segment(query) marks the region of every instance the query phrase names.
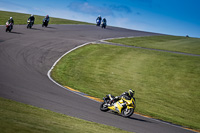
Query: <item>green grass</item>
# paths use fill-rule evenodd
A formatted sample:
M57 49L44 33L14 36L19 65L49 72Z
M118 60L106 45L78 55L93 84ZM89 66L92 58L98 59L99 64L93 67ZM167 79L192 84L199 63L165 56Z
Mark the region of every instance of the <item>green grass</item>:
M150 36L148 37L144 37L126 38L121 39L107 40L110 42L123 44L133 46L143 47L148 48L160 49L164 50L175 51L187 53L196 54L200 54L200 38L192 38L176 36Z
M107 132L112 133L122 133L122 132L126 133L127 132L120 129L105 125L87 121L57 113L47 110L20 103L2 98L0 98L0 130L1 133L42 133L46 132L51 133L94 133L103 133Z
M114 46L100 44L88 45L82 48L76 50L62 58L62 59L52 71L52 77L61 84L69 86L80 91L96 97L101 98L110 93L116 96L131 88L136 91L136 95L135 95L137 103L136 112L148 115L160 119L178 124L195 129L200 129L200 93L199 89L200 83L200 57L195 57L163 52Z
M14 12L0 11L0 25L5 25L5 24L10 17L12 16L14 20L15 25L18 25L27 24L27 20L30 16L31 14L16 13ZM50 20L49 24L92 24L90 23L83 22L70 20L65 19L55 18L50 16ZM42 16L34 15L35 17L35 24L42 24L42 22L45 16Z

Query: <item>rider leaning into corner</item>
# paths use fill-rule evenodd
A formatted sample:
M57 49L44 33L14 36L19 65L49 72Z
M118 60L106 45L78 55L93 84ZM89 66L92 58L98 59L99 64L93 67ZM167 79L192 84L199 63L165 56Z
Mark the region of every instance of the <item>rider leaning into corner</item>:
M100 15L99 15L96 20L96 21L99 20L100 22L100 24L102 19Z
M123 93L119 96L117 96L115 97L110 94L106 95L111 99L110 101L108 105L108 106L112 105L116 102L122 98L126 98L124 99L131 100L129 99L133 98L135 102L134 93L135 95L135 91L131 89L129 90L127 91L129 92L125 92Z
M102 22L107 23L106 18L103 18Z
M43 21L47 20L47 24L48 23L50 19L49 15L46 15L44 19L43 20Z
M34 23L35 18L33 14L27 19L30 20L32 23L33 21L33 25Z
M9 20L8 18L8 22L7 20L8 24L11 24L11 29L13 29L14 21L12 17L11 16Z

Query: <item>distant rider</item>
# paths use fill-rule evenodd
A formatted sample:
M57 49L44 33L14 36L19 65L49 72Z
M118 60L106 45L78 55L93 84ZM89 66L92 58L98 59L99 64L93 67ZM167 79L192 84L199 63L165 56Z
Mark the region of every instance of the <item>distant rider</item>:
M9 17L11 18L7 21L8 23L9 25L10 23L11 29L13 29L14 21L12 17Z
M96 20L99 20L101 22L102 19L100 15L99 15Z
M27 19L30 20L30 23L31 21L34 25L35 18L33 14Z
M117 96L115 97L110 94L108 96L111 100L110 99L109 105L113 104L122 98L125 98L127 100L131 100L132 97L135 101L134 95L135 93L135 91L131 89L129 90L127 91L129 92L125 92L123 93L119 96Z
M47 22L47 26L48 24L50 19L49 15L46 15L44 19L43 20L44 23L46 19Z
M106 18L103 18L102 22L106 24L107 22Z
M102 29L103 27L106 28L107 22L105 18L103 18L101 25L102 23Z
M96 20L98 26L99 25L101 24L101 20L102 20L101 16L99 15Z

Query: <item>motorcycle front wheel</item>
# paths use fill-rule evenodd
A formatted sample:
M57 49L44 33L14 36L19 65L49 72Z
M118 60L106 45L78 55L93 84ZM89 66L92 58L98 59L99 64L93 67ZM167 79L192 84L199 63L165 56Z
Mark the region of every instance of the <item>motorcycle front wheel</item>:
M103 102L100 106L100 110L105 112L109 110L108 107L109 106L104 105L107 103Z
M123 109L121 114L122 114L123 117L129 117L134 113L134 109L132 108L128 109L127 108Z

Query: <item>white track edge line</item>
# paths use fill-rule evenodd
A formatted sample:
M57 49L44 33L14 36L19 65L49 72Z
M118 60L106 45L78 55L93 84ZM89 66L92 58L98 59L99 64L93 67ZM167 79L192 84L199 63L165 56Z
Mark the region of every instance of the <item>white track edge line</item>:
M52 79L50 73L51 75L51 72L55 66L64 56L77 49L86 45L94 43L92 42L87 42L89 43L85 43L70 50L64 54L56 61L48 72L47 75L50 80L57 85L64 89L74 93L81 96L91 100L95 101L97 100L90 99L90 98L83 95L79 93L76 93L76 92L69 89L59 84L59 83Z

